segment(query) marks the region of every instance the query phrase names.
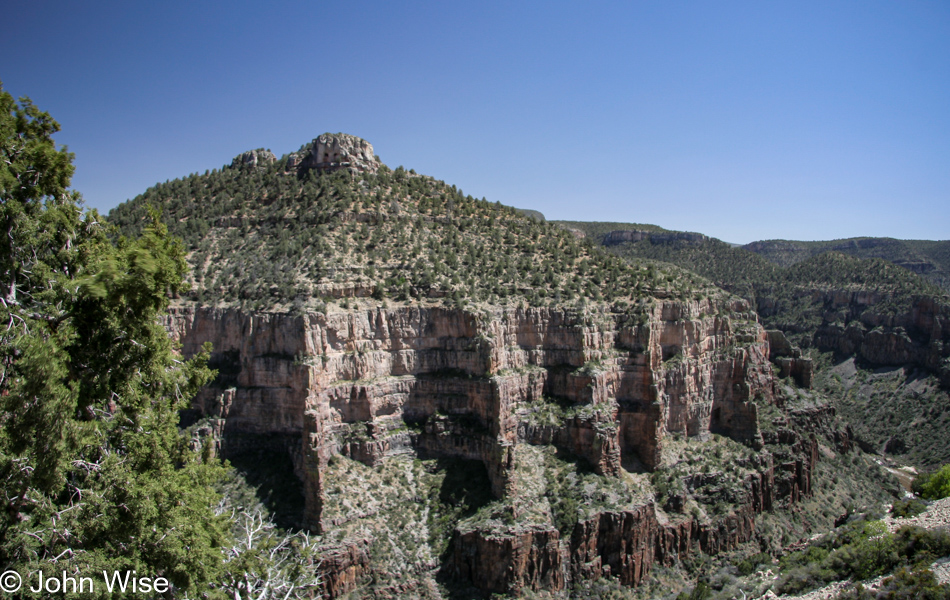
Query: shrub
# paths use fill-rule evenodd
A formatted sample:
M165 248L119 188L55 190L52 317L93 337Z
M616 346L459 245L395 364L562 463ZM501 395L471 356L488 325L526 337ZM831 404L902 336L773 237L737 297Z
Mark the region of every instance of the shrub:
M763 552L737 561L735 565L741 575L746 576L755 572L760 565L766 565L771 564L771 556L768 554Z
M708 584L704 581L699 581L690 593L682 592L676 597L676 600L706 600L712 596L712 590Z
M906 518L915 516L926 510L926 504L918 499L914 498L895 501L889 513L896 518Z
M934 473L921 475L914 481L913 488L914 492L927 499L936 500L950 496L950 464L946 464Z
M942 531L929 531L919 527L903 527L894 534L889 534L881 521L864 521L849 524L830 536L826 536L800 551L795 552L782 558L781 565L786 572L777 586L777 591L782 594L794 593L822 586L828 582L850 578L862 580L888 573L898 567L919 567L929 565L935 558L950 554L950 534Z

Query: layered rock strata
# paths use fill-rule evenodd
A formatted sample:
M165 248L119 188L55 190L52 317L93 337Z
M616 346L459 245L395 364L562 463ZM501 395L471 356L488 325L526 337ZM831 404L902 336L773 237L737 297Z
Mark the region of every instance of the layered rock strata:
M833 351L842 356L855 355L874 365L917 365L937 374L944 386L950 384L950 307L941 299L928 296L917 297L907 303L910 307L899 312L885 308L891 300L888 294L871 291L827 290L803 290L790 301L821 306L822 321L811 338L801 341L822 350ZM779 316L789 308L766 294L757 298L757 312L764 318ZM790 326L783 328L787 334L800 333Z
M637 586L656 563L670 565L697 551L711 554L731 550L753 538L755 513L771 508L772 482L768 473L760 479L754 477L748 482L750 494L749 502L714 522L676 515L672 518L659 512L652 500L630 509L600 511L576 524L568 538L562 539L557 529L543 526L524 528L506 535L486 535L478 531L459 532L453 541L450 565L454 576L476 583L481 590L491 593L519 593L526 589L545 589L555 591L564 589L569 581L593 580L605 577L617 577L623 585Z
M828 428L835 414L821 408L796 411L777 432L765 432L766 449L752 453L751 459L742 461L747 473L736 482L720 471L697 472L682 478L685 488L661 508L652 496L640 497L628 505L590 509L564 534L552 526L533 523L457 530L447 568L454 577L474 582L484 593L520 594L527 589L560 590L575 582L615 576L623 585L638 585L655 564L672 565L696 552L711 554L732 550L754 538L756 514L792 504L811 494L812 474L818 458L819 443L815 435L802 435L797 428L812 428L831 439L841 433ZM729 499L731 508L714 516L684 510L687 499L715 489Z
M651 470L662 465L665 440L674 433L702 439L716 432L760 449L764 442L757 426L757 403L773 401L768 339L744 301L657 301L644 306L638 318L606 312L545 308L501 308L473 310L405 306L295 315L188 306L172 309L165 324L186 355L196 354L205 342L213 343L212 365L219 370L218 380L198 396L194 407L203 415L221 418L225 449L245 436L270 435L301 442L292 452L306 495L305 525L318 534L340 524L324 521L327 464L338 454L372 465L398 453L482 460L496 498L517 496L520 481L513 471L521 446L535 444L557 446L587 462L599 474L615 478L629 459ZM655 559L698 540L702 549L722 549L747 538L746 513L736 513L725 533L705 531L702 524L661 525L646 504L634 514L604 514L592 522L577 523L567 559L555 528L540 526L519 539L491 540L478 531L456 536L454 567L459 577L483 582L485 589L560 588L568 578L613 573L628 583L637 583ZM367 558L359 543L331 552L342 573L326 574L335 595L353 587ZM762 482L745 512L769 508L771 483ZM516 565L488 577L490 563ZM617 552L629 557L617 564Z
M800 387L808 388L812 387L814 369L811 358L803 357L800 349L791 345L782 331L778 330L767 330L767 334L770 348L769 359L780 368L780 377L792 377Z

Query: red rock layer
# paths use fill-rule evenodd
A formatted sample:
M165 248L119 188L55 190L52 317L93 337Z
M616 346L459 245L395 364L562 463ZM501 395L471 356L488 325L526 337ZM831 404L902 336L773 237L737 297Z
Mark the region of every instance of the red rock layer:
M224 445L244 434L300 435L298 466L306 494L306 526L319 533L326 529L322 514L327 491L323 479L329 458L338 453L372 465L392 454L407 451L433 456L456 456L484 461L496 497L517 492L511 472L518 443L555 444L587 459L601 475L618 476L623 456L634 455L649 468L660 466L664 440L671 432L702 437L714 431L761 448L755 400L769 401L773 395L767 336L743 301L689 301L658 301L637 320L622 315L551 308L500 308L484 311L415 307L382 308L307 314L246 313L236 309L185 307L172 310L165 324L186 355L197 353L204 342L213 343L212 365L219 369L219 380L200 394L195 406L204 414L224 418ZM564 583L556 530L527 531L520 539L496 540L459 539L457 570L496 585L556 588ZM571 551L572 572L583 573L589 560L572 557L575 551L599 560L629 583L639 581L664 535L634 523L651 521L645 514L610 517L620 529L612 537L599 533L594 547L580 542ZM591 405L596 408L548 426L532 424L530 404L554 400L566 405ZM688 537L719 548L723 534L704 533L690 525ZM506 573L488 576L479 565L509 564ZM341 560L339 568L348 574L360 560ZM347 589L354 577L340 575L340 589ZM685 530L669 542L681 545Z

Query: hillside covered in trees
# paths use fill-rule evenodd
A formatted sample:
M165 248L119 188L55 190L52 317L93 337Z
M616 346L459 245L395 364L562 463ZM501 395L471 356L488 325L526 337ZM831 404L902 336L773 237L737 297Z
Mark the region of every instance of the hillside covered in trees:
M297 171L289 167L287 156L262 165L236 165L159 184L110 212L109 220L128 236L142 229L149 206L159 211L170 232L182 238L189 253L192 289L188 298L206 303L228 303L256 308L311 303L343 297L369 297L401 301L425 299L457 303L526 303L534 306L585 301L630 303L641 295L688 296L718 292L704 280L671 265L631 264L581 242L561 228L527 216L512 208L473 198L441 181L400 168L391 170L383 165L377 173Z
M795 334L813 333L820 322L823 305L808 299L815 292L838 292L871 291L881 297L870 310L890 315L906 309L915 298L927 296L942 299L947 298L947 293L934 283L885 258L856 256L836 249L817 251L793 261L773 262L764 255L748 249L758 243L740 247L698 234L692 239L679 239L676 232L634 224L566 222L555 222L566 228L584 231L591 240L612 253L631 261L647 259L675 265L705 277L717 286L748 299L761 309L759 313L767 326ZM618 231L643 231L642 239L627 241L607 234ZM825 243L793 243L816 249ZM806 346L811 344L804 338L797 336Z
M784 240L770 240L758 241L742 246L748 250L754 252L781 266L789 266L826 252L838 252L861 258L879 258L898 265L918 274L946 291L950 291L950 241L920 240L902 240L890 238L863 237L837 240L808 242Z

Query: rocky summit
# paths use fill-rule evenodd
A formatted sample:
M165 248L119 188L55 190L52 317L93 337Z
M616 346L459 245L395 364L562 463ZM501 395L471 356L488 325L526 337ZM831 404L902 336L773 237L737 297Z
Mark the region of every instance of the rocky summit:
M303 169L320 169L325 170L346 169L356 172L377 172L380 163L374 154L372 145L363 139L347 134L327 134L321 135L289 157L288 166Z

